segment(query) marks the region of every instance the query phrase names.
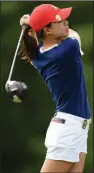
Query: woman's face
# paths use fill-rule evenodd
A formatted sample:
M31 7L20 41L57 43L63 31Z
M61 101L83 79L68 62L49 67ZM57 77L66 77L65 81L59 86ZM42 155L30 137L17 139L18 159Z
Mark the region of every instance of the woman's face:
M52 35L53 38L60 39L64 37L67 37L69 32L69 28L68 23L65 19L64 21L61 21L56 23L52 23L52 25L50 29L50 32L48 34Z

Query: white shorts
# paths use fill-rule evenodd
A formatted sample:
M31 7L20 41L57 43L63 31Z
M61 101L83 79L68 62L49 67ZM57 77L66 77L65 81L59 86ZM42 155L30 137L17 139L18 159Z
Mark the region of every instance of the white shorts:
M51 121L47 131L45 141L45 145L47 149L46 159L59 160L71 162L79 162L79 153L82 152L87 153L87 144L88 132L89 128L90 120L87 120L87 126L84 121L84 120L86 119L82 118L69 114L64 113L62 112L58 112L57 114ZM57 120L52 120L55 118L65 119L65 123L61 123L61 121ZM82 127L83 125L83 121L84 123L84 128Z

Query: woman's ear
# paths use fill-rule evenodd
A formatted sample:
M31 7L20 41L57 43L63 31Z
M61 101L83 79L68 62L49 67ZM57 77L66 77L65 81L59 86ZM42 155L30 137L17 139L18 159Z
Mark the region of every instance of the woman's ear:
M44 35L51 35L52 33L52 28L46 27L42 30L44 31Z

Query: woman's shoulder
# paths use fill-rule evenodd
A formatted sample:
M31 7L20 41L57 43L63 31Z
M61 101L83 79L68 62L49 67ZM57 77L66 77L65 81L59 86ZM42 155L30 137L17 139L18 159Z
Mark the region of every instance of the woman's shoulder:
M60 42L62 43L60 44L69 44L67 43L71 44L69 43L74 44L79 44L77 39L74 37L68 37Z
M79 44L77 39L73 37L71 38L69 37L61 41L60 48L66 51L70 51L79 49Z

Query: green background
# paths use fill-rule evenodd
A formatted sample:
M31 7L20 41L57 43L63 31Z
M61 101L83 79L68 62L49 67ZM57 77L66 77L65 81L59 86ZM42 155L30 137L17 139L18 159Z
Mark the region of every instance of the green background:
M34 7L44 2L35 2L1 2L1 56L1 67L2 71L1 76L1 109L2 113L1 120L1 140L0 138L1 146L1 173L12 173L16 172L23 173L35 172L39 172L45 158L46 150L44 144L45 134L51 118L53 115L55 110L55 106L52 100L51 95L48 90L46 86L37 72L28 62L27 64L20 59L22 58L18 56L16 62L12 78L12 80L24 81L28 85L29 89L29 93L28 97L24 102L20 104L16 104L11 101L8 97L5 90L4 86L7 80L13 58L16 47L19 37L21 29L19 22L21 16L25 14L30 14ZM50 2L50 3L57 6L61 8L73 6L73 12L70 17L69 21L71 28L75 30L80 34L82 42L82 48L85 54L82 58L84 65L86 83L88 96L91 109L91 115L93 115L93 2L67 2ZM93 129L91 124L89 132L88 145L88 152L86 160L85 168L84 172L88 172L92 173L93 171ZM49 2L44 1L45 4Z

